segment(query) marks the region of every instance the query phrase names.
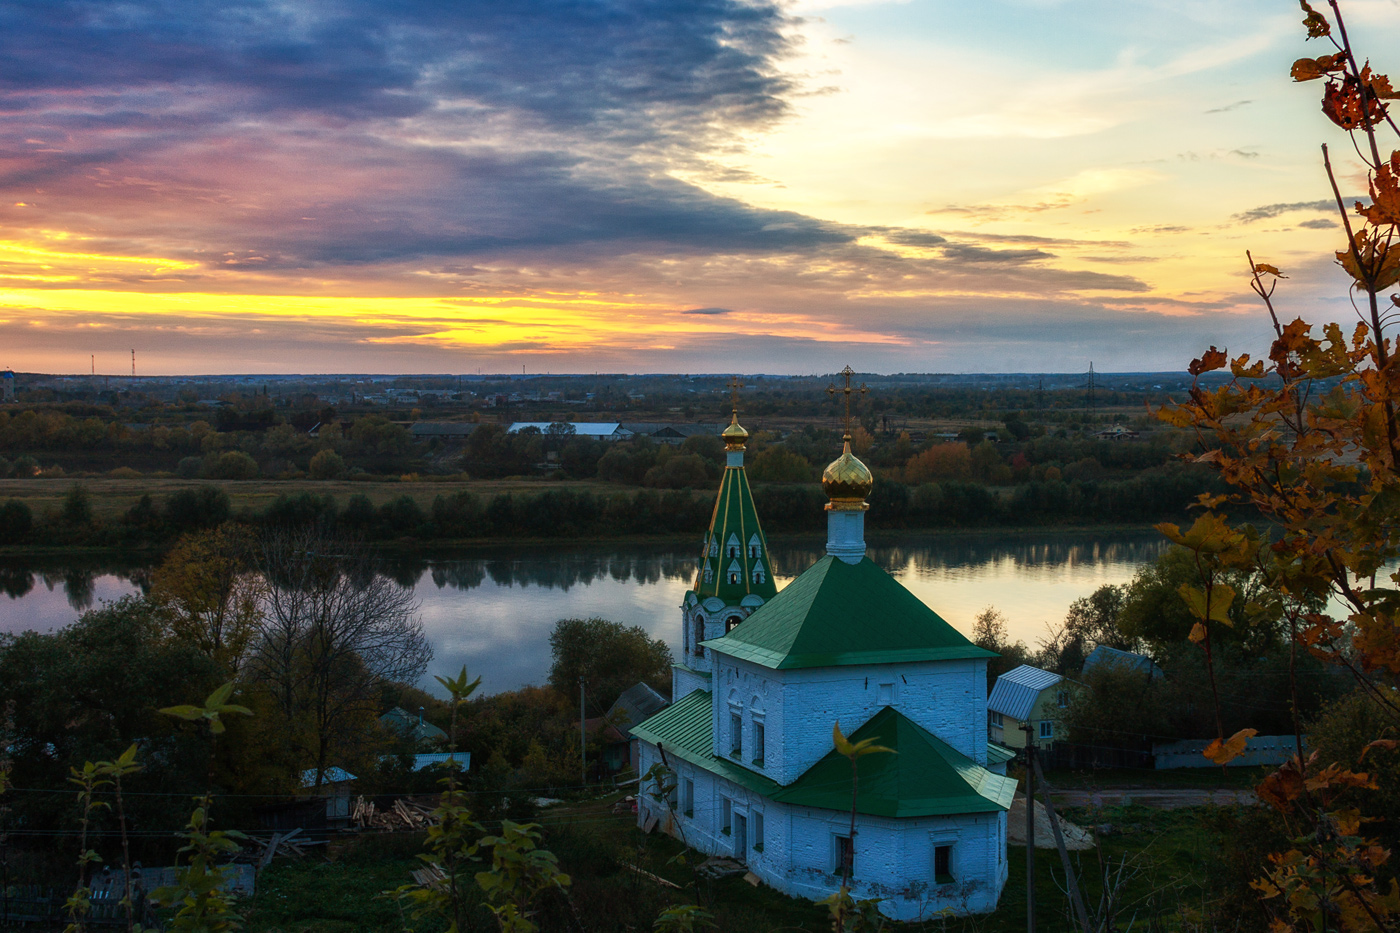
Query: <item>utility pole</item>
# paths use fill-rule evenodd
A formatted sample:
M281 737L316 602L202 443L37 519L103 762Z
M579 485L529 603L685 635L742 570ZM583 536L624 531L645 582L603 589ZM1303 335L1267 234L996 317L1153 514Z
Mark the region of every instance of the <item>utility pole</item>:
M581 771L581 785L586 785L586 709L585 705L586 697L584 678L580 677L579 681L580 691L580 749Z
M131 375L134 380L136 374L136 356L134 348L131 351Z
M1026 873L1027 877L1026 910L1027 933L1036 933L1035 913L1035 860L1034 813L1035 748L1033 730L1031 724L1028 720L1020 726L1026 737L1026 845Z

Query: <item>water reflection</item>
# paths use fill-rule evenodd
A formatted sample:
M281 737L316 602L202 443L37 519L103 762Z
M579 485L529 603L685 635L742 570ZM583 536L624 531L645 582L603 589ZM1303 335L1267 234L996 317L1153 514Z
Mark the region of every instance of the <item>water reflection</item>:
M547 635L558 618L600 615L628 625L639 625L678 650L678 606L693 576L696 547L497 548L488 553L387 555L382 569L398 582L415 590L435 656L429 675L453 673L463 665L484 676L484 689L495 692L545 680L550 661ZM1046 623L1062 619L1071 601L1106 583L1122 583L1161 552L1165 543L1155 532L1094 534L946 535L872 540L871 557L951 623L966 632L980 609L993 604L1007 617L1011 636L1034 644ZM30 561L0 558L0 631L53 630L101 601L148 590L151 566L136 559L67 558ZM776 581L781 587L823 554L822 540L777 542L771 549Z

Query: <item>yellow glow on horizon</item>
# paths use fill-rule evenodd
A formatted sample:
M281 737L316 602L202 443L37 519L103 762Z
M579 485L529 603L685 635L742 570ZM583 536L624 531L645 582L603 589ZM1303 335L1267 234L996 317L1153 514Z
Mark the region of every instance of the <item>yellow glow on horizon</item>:
M155 273L170 270L190 270L199 268L199 264L191 262L162 257L131 256L115 254L58 249L15 240L0 240L0 263L41 263L46 268L59 264L88 263L150 267ZM61 242L68 239L81 239L65 232L54 232L47 234L50 238ZM53 280L61 280L74 277L70 275L58 275Z

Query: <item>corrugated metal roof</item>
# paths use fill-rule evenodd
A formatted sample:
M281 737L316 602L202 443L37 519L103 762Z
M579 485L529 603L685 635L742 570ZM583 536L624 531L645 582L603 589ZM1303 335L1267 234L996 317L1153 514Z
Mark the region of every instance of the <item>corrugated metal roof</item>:
M999 676L988 699L988 709L1022 721L1027 719L1039 695L1046 689L1064 680L1061 676L1029 665L1022 665Z
M444 765L450 760L454 761L460 771L469 771L471 756L469 752L462 752L450 753L444 752L442 753L421 753L414 756L412 770L416 772L429 767Z
M1146 672L1150 671L1153 677L1160 676L1162 672L1149 658L1143 655L1114 648L1104 645L1099 645L1094 648L1085 660L1082 669L1085 673L1097 667L1104 666L1121 667L1130 670Z
M606 437L631 434L618 423L569 422L568 424L574 429L573 434L577 436ZM551 426L555 422L517 422L511 424L508 429L508 433L517 433L527 428L535 428L544 434L548 433Z
M989 742L987 747L988 749L988 760L989 764L999 764L1007 762L1016 757L1016 752L1003 746Z
M322 786L331 784L342 783L357 780L356 776L339 767L326 768L323 774ZM302 788L308 788L314 787L316 783L317 769L306 769L302 774Z
M995 653L976 646L867 557L852 566L829 555L820 560L725 636L703 643L717 651L774 669L996 657Z

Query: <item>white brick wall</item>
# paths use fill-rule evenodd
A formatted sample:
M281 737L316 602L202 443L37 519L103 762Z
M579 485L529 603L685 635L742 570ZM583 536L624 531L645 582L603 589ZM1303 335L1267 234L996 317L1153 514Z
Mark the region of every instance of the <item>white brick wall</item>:
M793 781L831 750L831 726L838 721L844 733L851 734L887 704L984 766L987 760L986 661L982 659L774 671L714 651L714 754L727 757L731 748L730 709L742 710L745 744L742 763L785 785ZM763 768L753 766L749 748L755 709L761 709L767 737ZM881 685L889 685L891 696L883 695Z
M1005 813L897 820L858 816L855 871L851 891L856 898L881 897L881 912L898 920L919 920L945 909L961 914L993 911L1007 876ZM671 832L693 848L710 855L742 856L754 873L766 883L790 895L818 901L836 891L842 879L836 872L834 837L849 833L849 815L835 811L783 806L673 757L679 778L695 781L694 813L667 824L664 807L658 807L642 788L638 820L644 824L649 812L657 812ZM952 844L953 883L937 885L933 877L934 846ZM660 757L654 746L641 742L640 759L643 772ZM731 833L722 832L723 799L731 800ZM762 851L755 849L753 836L759 812L764 826ZM742 820L749 837L741 840L737 833Z

